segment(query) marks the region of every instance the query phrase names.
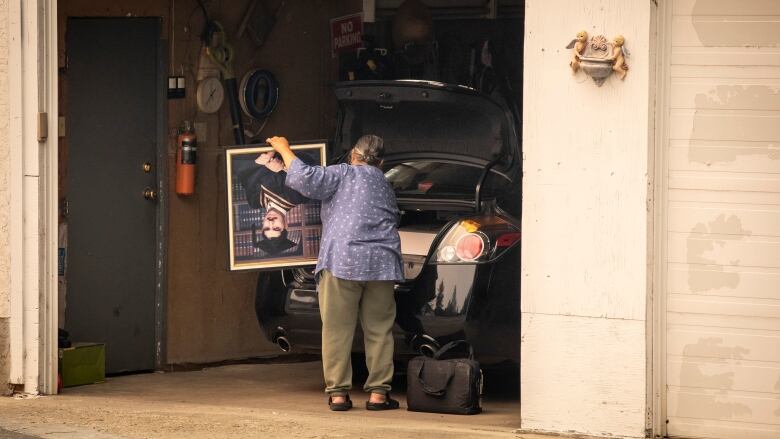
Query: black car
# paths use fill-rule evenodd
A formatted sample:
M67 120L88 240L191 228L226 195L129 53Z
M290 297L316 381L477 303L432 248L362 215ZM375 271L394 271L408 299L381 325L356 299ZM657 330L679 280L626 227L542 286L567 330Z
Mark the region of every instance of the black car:
M385 175L395 190L401 215L400 232L406 281L396 284L397 319L395 328L396 358L400 360L422 353L429 354L450 341L464 339L472 344L477 358L484 364L519 362L520 334L520 254L521 158L517 116L507 106L471 88L424 81L356 81L336 84L335 91L340 105L335 147L337 154L345 155L361 135L372 132L385 140ZM261 327L268 338L286 351L319 353L321 345L321 324L313 274L312 267L260 273L256 294L256 312ZM353 348L354 352L363 352L362 337L358 329Z

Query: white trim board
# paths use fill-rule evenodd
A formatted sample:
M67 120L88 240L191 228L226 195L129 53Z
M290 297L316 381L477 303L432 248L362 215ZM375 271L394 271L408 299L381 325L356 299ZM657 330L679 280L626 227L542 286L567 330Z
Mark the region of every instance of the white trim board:
M9 169L10 211L9 226L11 259L10 320L10 380L12 384L22 385L25 393L55 393L57 380L57 299L56 267L57 261L56 237L57 216L57 117L56 0L25 0L9 3L9 107L10 115L9 138L10 155ZM38 142L38 115L42 112L48 113L48 139Z
M10 203L9 222L10 266L10 317L9 321L10 341L10 384L23 384L24 371L23 326L23 254L23 175L23 129L22 125L23 115L22 81L23 76L22 53L22 2L10 2L8 11L9 27L8 61L9 101L9 191Z
M672 6L666 1L658 4L656 29L657 35L657 63L656 82L657 86L655 115L656 119L655 134L654 186L653 209L654 218L653 263L653 287L651 291L652 300L649 305L652 316L652 364L649 378L652 382L652 433L663 438L666 434L666 393L665 389L666 377L666 296L667 268L666 259L667 251L666 228L668 197L668 180L666 176L668 172L665 149L665 141L668 137L667 103L669 99L670 79L671 36Z

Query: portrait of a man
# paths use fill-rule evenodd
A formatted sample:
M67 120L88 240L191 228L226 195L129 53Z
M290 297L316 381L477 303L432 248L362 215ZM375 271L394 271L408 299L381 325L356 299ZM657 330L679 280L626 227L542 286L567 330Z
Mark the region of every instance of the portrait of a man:
M277 255L282 253L302 255L302 248L301 244L288 239L286 213L275 208L266 209L266 213L263 218L262 227L258 238L257 228L253 226L252 231L252 239L254 246L261 249L269 255Z
M229 228L228 233L230 241L230 269L234 270L302 265L315 262L318 253L321 224L319 217L319 201L309 199L285 185L286 173L283 163L270 147L259 146L250 148L227 149L228 192L230 203ZM325 144L321 143L293 145L303 161L312 164L325 164Z

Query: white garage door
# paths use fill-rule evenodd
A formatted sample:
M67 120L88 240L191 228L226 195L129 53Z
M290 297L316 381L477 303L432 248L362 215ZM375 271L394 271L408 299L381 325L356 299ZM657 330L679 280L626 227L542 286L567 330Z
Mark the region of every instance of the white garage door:
M664 161L668 172L666 214L666 404L669 435L673 437L738 438L780 438L780 0L673 0L671 22L671 60Z

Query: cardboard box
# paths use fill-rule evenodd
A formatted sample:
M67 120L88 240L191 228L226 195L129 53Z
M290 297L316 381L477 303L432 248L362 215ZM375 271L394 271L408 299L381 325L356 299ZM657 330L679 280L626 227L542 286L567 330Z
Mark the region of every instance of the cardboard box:
M101 343L75 343L69 348L59 349L59 371L62 381L62 387L70 387L87 384L99 383L105 381L105 344Z

